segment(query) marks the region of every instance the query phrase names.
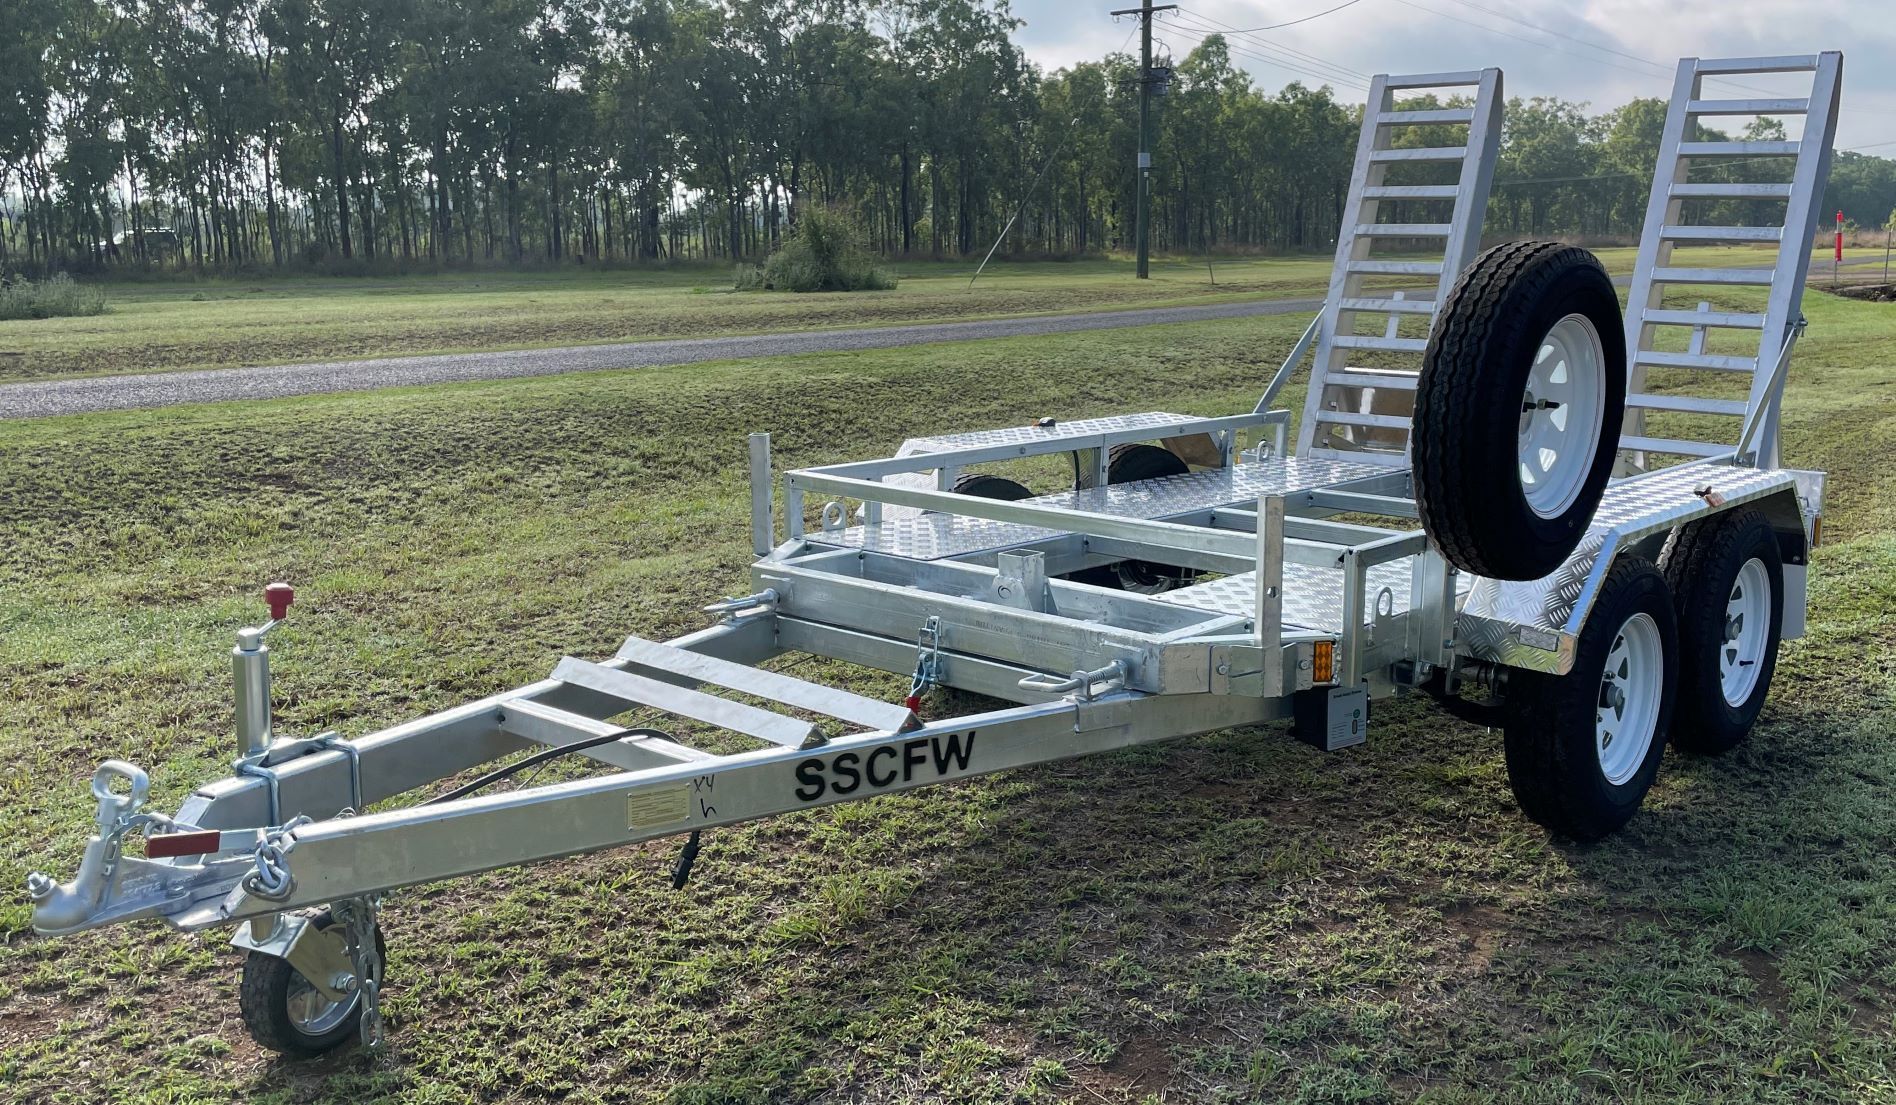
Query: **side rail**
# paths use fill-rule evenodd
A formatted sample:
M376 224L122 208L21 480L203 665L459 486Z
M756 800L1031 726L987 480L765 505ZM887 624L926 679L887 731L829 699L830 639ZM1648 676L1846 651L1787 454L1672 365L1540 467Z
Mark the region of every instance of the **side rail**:
M1285 716L1282 702L1239 697L1168 698L1118 692L1097 702L1091 725L1076 725L1074 703L1053 703L948 719L904 732L878 732L843 738L812 748L777 748L395 810L226 832L217 852L171 859L139 858L125 850L134 834L147 833L147 845L167 839L188 815L217 821L216 799L193 799L176 821L145 812L145 776L128 765L108 763L94 781L100 821L77 878L62 886L39 874L32 879L35 929L45 934L69 933L139 918L156 918L190 931L381 893L391 889L676 835L1038 763Z

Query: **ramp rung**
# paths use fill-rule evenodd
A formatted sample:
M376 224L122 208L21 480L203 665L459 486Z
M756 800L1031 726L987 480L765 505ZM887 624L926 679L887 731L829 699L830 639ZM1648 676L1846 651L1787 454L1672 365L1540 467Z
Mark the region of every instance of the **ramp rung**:
M1386 77L1385 87L1394 90L1448 87L1480 84L1483 77L1482 71L1456 71Z
M1416 162L1458 162L1464 160L1468 152L1466 146L1456 147L1430 147L1396 148L1373 151L1369 156L1372 163Z
M1700 116L1725 116L1803 114L1809 111L1809 102L1807 98L1789 98L1785 99L1751 99L1695 100L1689 102L1687 110L1689 114Z
M627 732L624 727L527 699L515 699L500 705L502 731L548 746L559 746L594 737L605 737ZM716 759L711 754L647 735L628 735L619 741L585 750L584 755L629 770L651 767L655 763L680 763Z
M1678 143L1678 154L1682 157L1748 157L1797 156L1802 144L1794 141L1701 141Z
M1747 413L1747 405L1744 401L1716 399L1691 396L1673 396L1633 393L1626 397L1626 406L1642 409L1686 413L1735 416L1742 417Z
M1409 111L1399 110L1378 113L1376 119L1378 125L1391 126L1453 124L1472 123L1474 112L1472 108L1451 108L1435 110L1430 109Z
M1648 367L1667 368L1682 368L1737 372L1753 372L1756 368L1756 358L1675 352L1641 351L1636 352L1634 359L1636 364Z
M1373 350L1396 352L1421 352L1426 350L1427 339L1416 338L1345 335L1337 335L1332 342L1334 348Z
M1764 322L1764 315L1749 313L1727 313L1678 310L1650 309L1642 315L1642 321L1649 324L1668 325L1702 326L1720 328L1762 330Z
M819 738L815 726L802 720L646 677L567 657L555 669L551 678L616 698L629 704L647 706L787 747L804 747Z
M1393 371L1387 372L1347 370L1329 372L1325 377L1325 385L1370 388L1381 388L1412 391L1417 388L1418 373Z
M1709 183L1675 183L1670 186L1669 195L1674 198L1782 199L1789 199L1793 186L1788 183L1755 183L1713 182Z
M1661 238L1676 241L1744 242L1778 242L1782 240L1783 228L1766 226L1752 227L1663 225L1661 229Z
M1691 441L1634 436L1623 436L1618 447L1623 450L1659 453L1700 458L1716 457L1729 454L1734 451L1734 446Z
M875 730L898 732L911 725L914 717L906 707L676 647L631 636L616 655L634 665L757 696Z
M1443 270L1443 262L1422 262L1367 260L1355 260L1347 262L1346 271L1352 274L1375 275L1406 275L1439 277Z
M1452 200L1458 198L1461 190L1458 185L1384 185L1364 187L1362 197L1367 200Z
M1347 297L1339 300L1339 310L1410 314L1432 314L1435 307L1434 301L1426 299L1357 297Z
M1354 226L1354 233L1360 237L1389 237L1446 238L1450 236L1453 228L1448 224L1393 223L1365 223Z
M1775 272L1771 269L1714 268L1684 268L1664 267L1652 269L1652 280L1657 283L1725 285L1746 285L1767 286L1773 283Z
M1719 59L1700 59L1693 68L1700 74L1756 74L1815 71L1820 61L1818 55L1789 55Z
M1320 410L1317 417L1320 422L1388 429L1409 429L1412 420L1406 416L1371 414L1344 411Z

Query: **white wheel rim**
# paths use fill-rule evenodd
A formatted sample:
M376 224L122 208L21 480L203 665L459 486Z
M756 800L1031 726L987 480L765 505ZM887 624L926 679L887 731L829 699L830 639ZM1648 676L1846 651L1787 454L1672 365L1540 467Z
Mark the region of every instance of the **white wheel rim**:
M1646 613L1636 613L1620 627L1608 655L1601 682L1596 717L1596 750L1603 775L1613 785L1622 785L1639 771L1654 741L1665 675L1662 637L1656 621Z
M1721 682L1724 699L1730 706L1739 707L1750 699L1758 683L1767 647L1772 596L1769 574L1762 560L1753 557L1741 567L1728 598L1719 655Z
M1542 519L1563 515L1579 499L1599 449L1604 405L1604 351L1597 329L1584 315L1570 314L1558 321L1543 339L1530 368L1524 392L1519 427L1519 473L1527 505Z

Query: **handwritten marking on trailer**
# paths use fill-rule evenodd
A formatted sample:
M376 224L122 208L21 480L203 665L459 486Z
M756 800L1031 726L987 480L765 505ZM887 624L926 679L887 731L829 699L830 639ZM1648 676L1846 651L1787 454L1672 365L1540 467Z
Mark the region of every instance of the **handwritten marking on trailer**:
M865 785L877 790L923 778L942 778L954 771L968 771L976 734L972 729L966 733L913 739L899 745L884 744L864 754L849 750L828 758L819 757L803 760L794 771L798 785L794 797L806 803L819 801L827 795L849 795Z

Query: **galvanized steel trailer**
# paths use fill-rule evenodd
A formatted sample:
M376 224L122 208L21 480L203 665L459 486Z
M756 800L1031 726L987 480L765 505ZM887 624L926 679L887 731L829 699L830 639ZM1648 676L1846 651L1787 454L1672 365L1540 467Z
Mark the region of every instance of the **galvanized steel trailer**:
M233 924L246 957L243 1014L258 1041L289 1054L313 1054L380 1031L380 900L402 886L683 834L682 879L704 829L1062 758L1289 717L1299 736L1329 750L1363 741L1372 700L1414 688L1509 726L1509 770L1529 814L1583 836L1615 827L1645 794L1676 710L1693 746L1711 750L1742 735L1768 687L1778 639L1802 633L1806 566L1822 502L1822 475L1778 468L1777 419L1832 138L1840 55L1681 62L1619 354L1619 339L1578 308L1536 334L1500 409L1522 397L1518 424L1495 428L1532 519L1581 518L1555 568L1526 579L1491 578L1457 567L1454 541L1417 524L1457 508L1443 487L1418 487L1426 413L1440 410L1444 329L1505 301L1479 281L1596 280L1583 262L1552 246L1477 252L1503 110L1499 71L1375 78L1328 301L1248 414L1224 417L1147 413L913 439L894 457L773 473L767 434L751 435L752 593L710 606L716 625L664 644L631 637L610 660L562 659L545 680L362 737L280 738L271 731L267 631L289 608L288 588L271 589L272 622L240 633L234 655L240 752L232 775L199 788L171 817L147 811L145 772L108 760L93 778L98 824L73 881L31 876L35 929L53 935L151 917L188 930ZM880 701L759 666L786 653L813 653L913 677L904 701ZM1686 141L1694 118L1801 114L1804 137L1788 143ZM1670 265L1675 243L1774 242L1770 268L1686 269ZM1758 72L1808 75L1809 96L1749 101L1707 99L1705 78ZM1666 288L1700 283L1768 288L1762 314L1669 307ZM504 792L482 792L523 765L583 754L612 773ZM1745 401L1648 385L1650 371L1682 368L1751 375ZM1783 157L1792 179L1778 185L1696 180L1692 165L1733 158ZM1726 199L1781 201L1777 226L1714 226L1687 221L1694 204ZM1651 412L1687 412L1737 423L1722 440L1654 437L1643 424ZM1038 495L1002 474L1043 457L1070 458L1072 486ZM1278 395L1314 345L1314 367L1294 450ZM659 715L747 739L751 750L715 755L676 738ZM950 687L1000 700L992 711L931 718L928 688ZM506 765L429 802L373 807L521 754ZM1710 330L1756 331L1757 356L1706 353ZM1463 128L1459 146L1419 147L1402 136L1413 126ZM1440 259L1386 255L1389 242L1435 242ZM1605 455L1616 477L1588 501L1587 474ZM1483 687L1514 709L1462 700L1464 687ZM1589 752L1578 770L1557 753L1562 739ZM1403 355L1425 359L1420 372L1390 366Z

